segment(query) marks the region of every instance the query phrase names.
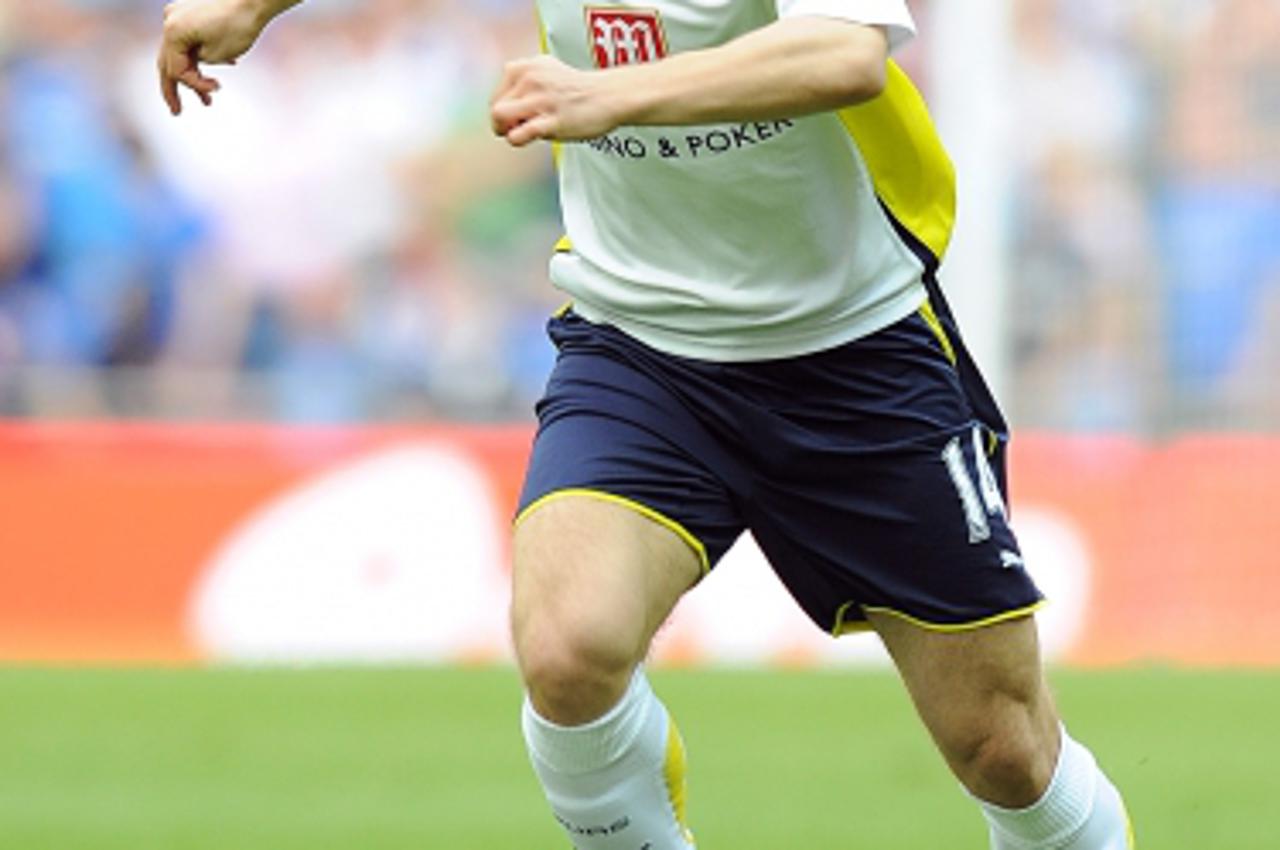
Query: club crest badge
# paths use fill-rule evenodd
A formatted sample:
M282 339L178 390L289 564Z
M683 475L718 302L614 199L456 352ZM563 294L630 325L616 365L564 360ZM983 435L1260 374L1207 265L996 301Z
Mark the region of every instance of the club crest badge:
M667 56L667 46L659 12L653 9L636 9L620 7L588 7L586 9L586 21L595 64L600 69L655 61Z

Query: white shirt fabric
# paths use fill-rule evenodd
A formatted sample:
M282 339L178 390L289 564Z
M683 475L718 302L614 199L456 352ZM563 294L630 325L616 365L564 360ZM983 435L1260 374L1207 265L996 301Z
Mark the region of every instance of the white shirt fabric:
M834 112L789 120L692 127L623 127L592 142L561 145L559 160L561 206L570 249L556 253L549 269L553 283L572 297L575 310L587 320L612 324L653 347L675 355L714 361L761 360L795 356L836 346L879 330L916 310L923 301L922 264L897 235L882 208L859 148ZM912 37L914 25L905 0L645 0L634 5L593 5L574 0L538 0L548 51L578 69L641 60L717 45L786 16L822 15L885 27L894 46Z

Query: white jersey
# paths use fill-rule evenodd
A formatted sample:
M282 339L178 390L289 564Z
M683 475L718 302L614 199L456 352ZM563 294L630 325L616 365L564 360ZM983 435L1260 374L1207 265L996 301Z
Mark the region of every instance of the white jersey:
M575 311L590 320L612 324L657 349L676 355L716 361L759 360L793 356L833 347L881 329L915 311L925 299L922 272L940 258L950 234L954 209L954 177L917 91L892 61L884 95L858 107L787 120L690 127L622 127L596 140L557 146L560 194L566 233L550 265L551 280L573 298ZM717 45L789 15L821 15L886 27L894 47L915 31L905 0L651 0L595 5L577 0L537 0L547 51L572 66L587 69L658 60L674 53Z

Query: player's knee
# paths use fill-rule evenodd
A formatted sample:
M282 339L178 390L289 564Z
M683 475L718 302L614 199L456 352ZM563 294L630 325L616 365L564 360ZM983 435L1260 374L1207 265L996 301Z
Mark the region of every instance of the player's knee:
M1004 701L1000 708L985 715L977 725L954 743L949 756L959 779L975 796L992 803L1013 808L1025 807L1039 799L1047 788L1054 770L1057 746L1056 721L1044 716L1038 706L1028 702Z
M1052 762L1042 748L1025 739L1020 739L1008 734L995 733L983 739L971 752L965 763L961 779L974 794L985 800L1010 807L1023 807L1033 803L1044 793L1052 773Z
M548 616L535 616L514 623L513 638L521 676L535 708L545 717L553 722L572 724L586 722L603 714L622 693L639 658L637 649L617 633L590 619L565 618L559 621Z

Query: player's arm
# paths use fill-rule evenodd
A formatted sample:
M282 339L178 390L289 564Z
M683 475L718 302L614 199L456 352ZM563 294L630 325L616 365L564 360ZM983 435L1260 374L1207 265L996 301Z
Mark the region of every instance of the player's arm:
M623 125L674 125L779 119L839 108L873 98L884 88L889 45L885 29L837 19L813 16L785 18L717 47L677 54L657 62L592 71L576 70L548 56L509 63L492 101L493 130L517 147L538 139L590 139Z
M200 63L230 64L250 49L268 23L288 8L299 4L303 0L176 0L165 7L163 33L158 62L162 96L174 115L180 114L182 107L178 86L183 85L194 91L205 105L211 105L213 95L220 87L218 81L202 73Z

